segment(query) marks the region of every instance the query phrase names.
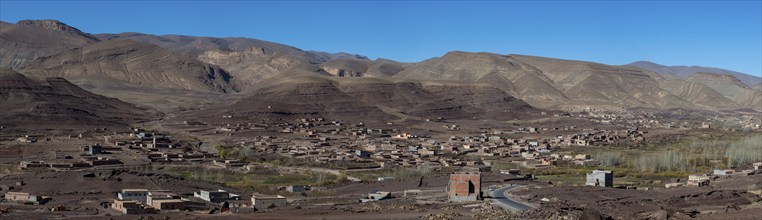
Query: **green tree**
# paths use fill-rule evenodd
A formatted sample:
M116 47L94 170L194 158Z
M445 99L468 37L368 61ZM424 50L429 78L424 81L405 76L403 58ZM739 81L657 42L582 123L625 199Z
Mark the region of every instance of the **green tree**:
M222 158L224 158L226 157L228 152L226 147L220 144L218 144L213 147L217 150L217 154Z

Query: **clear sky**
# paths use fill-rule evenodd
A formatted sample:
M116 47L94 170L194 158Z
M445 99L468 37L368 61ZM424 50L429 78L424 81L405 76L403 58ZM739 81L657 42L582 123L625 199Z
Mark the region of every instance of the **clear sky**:
M56 19L90 33L109 33L132 32L222 37L249 37L281 43L307 50L357 53L373 58L386 58L400 61L415 62L442 55L448 51L458 50L476 52L481 51L505 54L521 54L599 62L616 65L645 60L667 65L697 65L725 68L759 76L762 72L762 1L677 1L671 2L649 1L595 1L577 2L561 1L455 2L417 1L413 2L363 1L356 2L342 1L329 2L205 1L83 1L75 2L11 1L1 0L0 5L0 21L13 22L24 19Z

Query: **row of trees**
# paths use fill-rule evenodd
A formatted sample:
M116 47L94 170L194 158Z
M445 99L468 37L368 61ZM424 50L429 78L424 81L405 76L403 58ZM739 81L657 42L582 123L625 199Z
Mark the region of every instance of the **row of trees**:
M757 162L762 162L762 135L750 137L739 140L734 142L730 146L725 152L725 156L729 158L728 162L728 166L730 167L748 163Z
M596 153L595 158L600 162L602 166L622 166L632 168L642 172L655 173L668 171L697 172L705 171L708 169L716 169L733 168L754 162L762 161L762 135L756 135L752 136L748 136L735 140L695 140L685 144L677 145L663 151L647 153L642 153L635 155L626 155L619 151L607 151Z

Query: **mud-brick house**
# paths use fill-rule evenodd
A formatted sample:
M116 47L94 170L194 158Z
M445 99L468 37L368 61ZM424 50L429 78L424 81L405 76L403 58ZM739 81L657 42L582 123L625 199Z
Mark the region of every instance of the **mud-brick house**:
M5 195L5 199L9 201L14 202L28 204L44 204L46 200L41 196L37 195L33 195L29 193L21 192L7 192Z

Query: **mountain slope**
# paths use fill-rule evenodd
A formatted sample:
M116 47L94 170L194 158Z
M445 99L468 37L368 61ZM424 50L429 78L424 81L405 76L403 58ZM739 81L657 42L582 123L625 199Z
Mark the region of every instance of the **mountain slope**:
M386 77L391 76L403 70L407 64L400 63L395 61L383 59L371 60L341 59L337 59L335 60L331 60L320 64L319 67L323 70L334 76L345 77L345 76L354 77L361 77L365 76L376 77Z
M422 80L440 80L474 82L484 82L500 88L511 95L519 98L533 105L543 107L554 105L568 101L568 97L552 85L553 82L538 69L518 61L512 57L488 53L450 52L441 57L427 60L413 64L393 76L395 77Z
M667 66L654 63L646 61L639 61L632 63L626 65L629 66L633 66L652 71L662 74L671 75L681 79L684 79L688 77L692 74L701 72L706 73L721 74L734 76L748 86L752 86L758 84L762 82L762 78L760 76L756 76L738 72L724 69L710 67L692 66Z
M629 107L670 108L696 108L695 105L659 87L659 83L647 73L634 68L624 68L589 62L555 59L539 57L516 55L510 55L520 61L535 67L539 69L553 81L555 86L571 99L580 103Z
M704 84L675 79L660 79L659 82L659 86L673 94L678 96L697 105L717 109L732 109L741 108L738 104L719 93L710 87Z
M124 126L141 121L145 121L157 117L155 114L116 99L103 97L86 91L61 78L49 78L41 80L34 80L8 69L0 69L0 120L1 125L13 127L22 127L49 128L101 126Z
M75 28L58 21L52 20L23 20L13 24L4 22L0 22L0 67L11 68L16 69L37 58L56 54L70 49L79 47L99 41L96 37L85 33Z
M62 77L91 92L120 99L135 104L148 106L166 112L198 107L206 104L210 104L228 97L219 94L239 91L238 86L233 77L221 68L173 53L154 45L128 40L104 41L67 51L53 56L37 59L20 69L25 75L41 77Z
M694 73L687 77L686 81L704 84L718 92L720 94L736 103L741 107L750 108L755 110L762 111L762 94L757 90L752 89L735 77L730 75L706 73Z
M513 119L531 114L535 109L523 102L490 85L477 83L422 82L411 80L372 77L348 78L326 76L300 70L292 70L278 76L262 81L256 89L234 104L190 113L185 117L192 118L205 118L210 119L209 115L231 115L235 118L243 117L251 120L266 119L289 119L305 117L319 117L352 121L381 122L400 119L417 119L441 117L450 118L472 118Z
M635 68L623 68L587 62L518 55L503 55L483 53L450 52L443 56L411 65L395 75L395 77L425 80L448 80L489 83L537 107L569 108L574 109L586 106L597 106L601 108L614 109L625 107L671 108L701 108L686 100L660 88L658 82L647 73Z
M260 81L295 68L311 71L318 70L317 64L336 59L367 60L367 57L344 53L329 53L313 51L305 51L291 46L260 40L248 38L220 38L173 35L164 35L160 36L136 33L123 33L119 34L102 34L96 35L101 39L107 40L128 39L153 44L182 55L208 63L217 65L230 72L234 77L239 79L243 91Z
M319 69L316 65L307 60L303 57L289 55L283 52L271 51L264 48L250 48L249 50L241 51L226 51L212 50L201 53L197 58L201 61L224 67L227 70L237 79L244 91L260 81L274 76L292 69L299 69L311 71L315 71Z
M129 40L121 40L117 41L104 41L68 51L52 56L38 59L21 68L23 72L38 76L49 77L62 77L75 81L85 79L95 82L102 81L109 83L116 81L126 84L139 85L146 88L158 88L221 92L230 92L238 90L232 82L230 74L218 67L180 56L165 50L157 46Z
M295 47L277 43L249 38L225 38L203 37L176 35L163 35L161 36L130 32L117 34L97 34L96 37L103 40L112 40L129 39L145 43L153 44L185 56L196 58L203 53L207 51L219 51L226 52L247 51L254 48L272 53L286 54L303 58L312 63L318 63L336 59L367 59L367 57L345 53L330 53L314 51L304 51Z

